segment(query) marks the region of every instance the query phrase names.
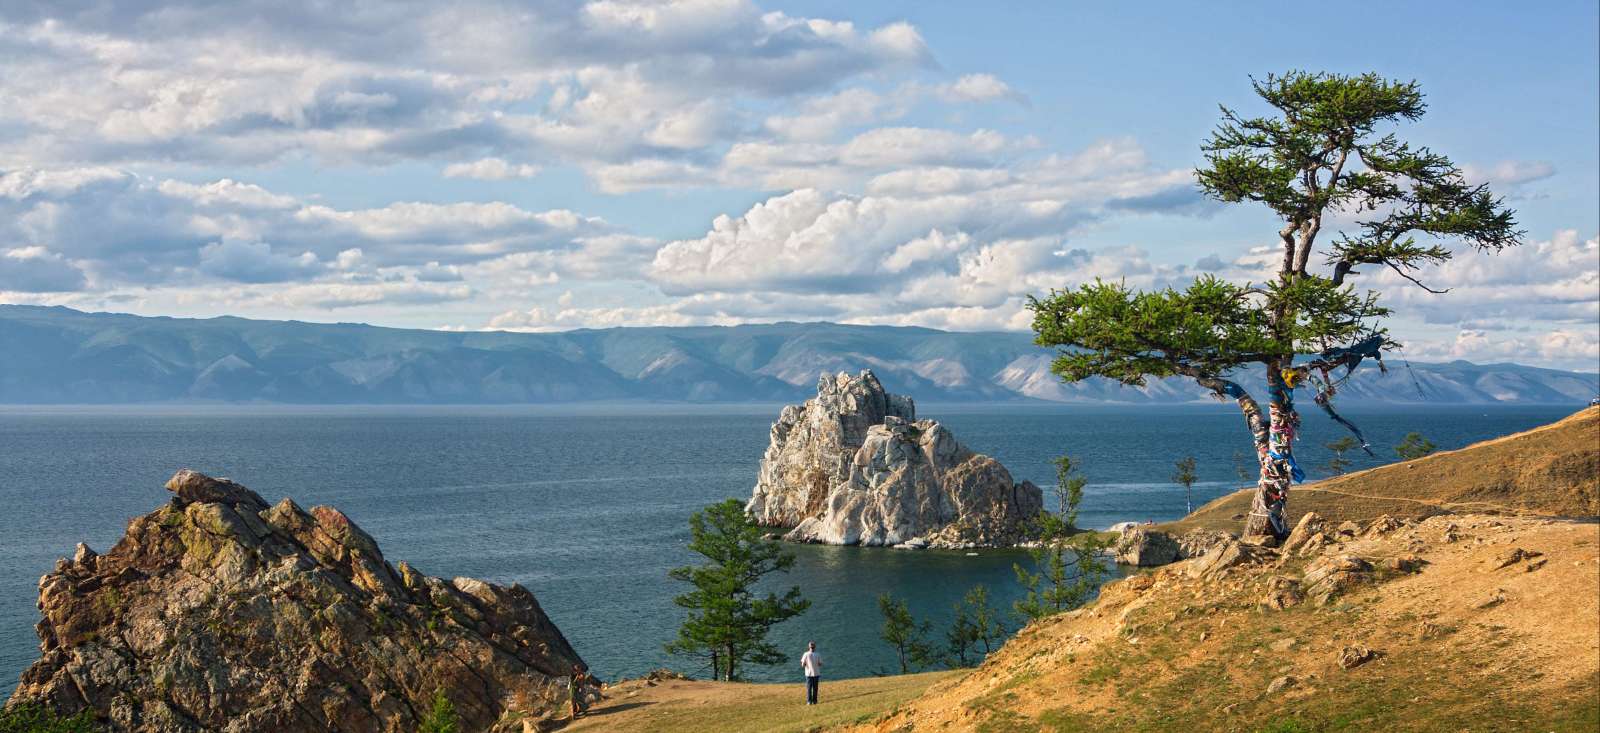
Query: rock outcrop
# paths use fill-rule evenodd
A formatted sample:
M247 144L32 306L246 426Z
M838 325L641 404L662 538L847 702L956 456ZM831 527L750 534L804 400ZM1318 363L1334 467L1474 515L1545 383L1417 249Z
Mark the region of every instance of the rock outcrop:
M1141 526L1136 526L1125 530L1119 536L1113 549L1116 561L1121 564L1145 567L1159 566L1174 562L1184 557L1179 542L1175 540L1167 533Z
M1042 508L1041 489L1029 482L1016 483L1002 465L990 457L970 451L936 420L917 420L911 398L887 393L870 370L853 377L845 373L819 380L817 396L802 405L785 407L771 431L771 437L747 511L761 525L792 528L785 537L792 541L855 545L927 544L933 547L1006 546L1025 540L1027 524Z
M38 635L43 656L25 672L11 700L37 702L64 714L89 709L114 731L415 731L438 690L451 700L465 730L522 730L522 721L554 707L564 694L564 679L581 660L529 591L518 585L503 587L468 578L445 580L386 562L374 540L337 509L319 506L306 511L287 498L270 507L255 493L236 483L185 470L168 481L172 502L130 522L124 538L103 555L84 546L40 580Z

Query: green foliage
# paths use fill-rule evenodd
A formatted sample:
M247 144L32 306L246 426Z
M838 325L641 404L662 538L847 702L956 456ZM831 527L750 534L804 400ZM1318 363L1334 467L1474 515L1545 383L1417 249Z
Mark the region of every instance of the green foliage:
M437 689L432 699L430 708L422 720L418 729L419 733L457 733L460 729L460 719L451 701L443 689Z
M91 713L86 710L71 716L62 716L38 703L23 702L10 705L0 710L0 733L90 733L104 729L95 722Z
M1358 443L1352 436L1345 436L1337 440L1323 444L1333 455L1327 465L1333 475L1343 475L1353 463L1348 459L1344 458L1345 453L1358 447Z
M1402 440L1394 449L1397 456L1403 460L1411 460L1423 457L1435 452L1437 448L1435 444L1417 432L1410 432L1404 436Z
M758 595L752 587L767 574L789 571L796 559L776 542L765 537L762 529L749 519L739 501L731 499L708 507L690 517L691 540L688 547L708 560L704 565L679 567L669 571L670 578L690 583L694 589L673 599L675 604L689 611L676 639L665 646L669 653L708 658L713 679L739 680L739 668L746 664L772 665L785 661L785 655L765 639L772 627L805 611L810 602L802 598L797 586L780 596L773 593Z
M926 621L918 622L911 613L905 599L896 600L886 591L878 597L878 607L883 619L880 637L896 649L901 674L907 674L915 667L928 666L937 661L937 655L926 639L932 625Z
M1077 532L1075 525L1086 479L1076 473L1080 466L1066 455L1055 459L1058 472L1058 496L1062 502L1062 511L1058 514L1043 512L1035 519L1035 533L1040 545L1030 550L1034 565L1032 572L1019 564L1014 565L1014 571L1019 581L1027 590L1025 597L1014 604L1015 613L1027 620L1039 619L1080 606L1090 598L1110 569L1101 555L1111 543L1094 532Z
M1172 477L1172 482L1184 486L1186 494L1186 513L1193 513L1192 492L1192 486L1197 479L1197 461L1193 455L1179 459L1175 463L1175 471Z
M974 659L982 660L1003 642L1006 632L998 610L992 606L986 586L979 584L968 591L960 602L954 604L955 618L946 634L946 661L953 667L969 667Z
M1483 186L1469 186L1448 159L1425 148L1415 148L1379 128L1420 118L1425 108L1416 83L1384 80L1373 74L1354 76L1293 72L1252 82L1257 95L1276 112L1272 117L1246 117L1224 107L1223 120L1203 147L1208 163L1195 172L1202 191L1223 202L1257 201L1269 207L1284 223L1278 234L1285 254L1275 280L1265 285L1238 284L1203 275L1183 290L1136 292L1119 283L1097 282L1030 301L1038 343L1064 347L1052 368L1068 382L1099 375L1137 386L1148 376L1220 377L1246 363L1287 364L1294 355L1316 353L1383 332L1375 322L1389 313L1373 293L1359 294L1343 283L1358 265L1385 265L1410 278L1417 267L1450 259L1451 253L1440 245L1416 245L1410 234L1461 239L1481 250L1498 250L1520 242L1511 212ZM1307 268L1326 214L1330 212L1373 213L1352 232L1342 232L1327 254L1328 275L1312 274Z
M1079 467L1070 456L1064 455L1051 459L1057 471L1055 492L1058 500L1058 514L1069 527L1076 527L1077 507L1081 503L1086 479L1078 473Z

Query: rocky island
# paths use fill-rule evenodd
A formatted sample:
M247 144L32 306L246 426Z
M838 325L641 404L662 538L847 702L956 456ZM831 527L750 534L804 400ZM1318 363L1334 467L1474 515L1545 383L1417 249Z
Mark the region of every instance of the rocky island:
M11 703L34 702L64 714L87 710L116 730L167 731L415 731L437 693L448 697L465 730L520 731L565 699L565 678L581 660L529 591L466 578L443 580L385 560L374 540L337 509L319 506L306 511L287 498L272 506L242 485L184 469L167 482L171 503L131 521L124 537L103 555L83 546L40 580L38 632L42 657L24 673Z
M1028 523L1042 510L1041 490L1029 481L1015 482L1006 468L992 458L969 450L935 420L917 420L912 398L888 393L870 370L854 376L842 372L819 380L816 396L801 405L785 406L773 428L747 512L761 525L788 528L786 540L843 545L930 547L1010 546L1026 540Z

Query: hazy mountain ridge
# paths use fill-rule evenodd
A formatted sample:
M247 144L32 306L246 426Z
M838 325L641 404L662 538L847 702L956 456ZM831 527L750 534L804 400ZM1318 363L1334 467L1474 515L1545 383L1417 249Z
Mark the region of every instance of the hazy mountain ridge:
M1205 392L1186 379L1152 380L1143 388L1128 388L1103 379L1065 385L1049 373L1050 354L1023 333L956 333L923 328L788 322L727 327L642 327L545 333L453 332L234 318L186 319L83 312L61 307L0 305L0 403L117 403L173 401L259 401L297 403L535 403L610 400L655 400L704 402L799 401L814 391L818 374L871 368L888 388L926 401L1021 400L1092 402L1177 403L1209 399ZM1343 402L1586 403L1600 388L1596 375L1504 364L1405 364L1393 359L1389 375L1364 366L1341 392Z

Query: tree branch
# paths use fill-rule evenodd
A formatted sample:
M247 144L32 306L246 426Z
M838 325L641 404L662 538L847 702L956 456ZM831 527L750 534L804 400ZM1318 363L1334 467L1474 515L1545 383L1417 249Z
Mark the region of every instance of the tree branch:
M1392 262L1386 261L1384 264L1388 265L1394 272L1430 293L1435 294L1444 294L1449 292L1450 288L1446 288L1442 290L1436 290L1424 284L1416 278L1408 274L1399 266Z

